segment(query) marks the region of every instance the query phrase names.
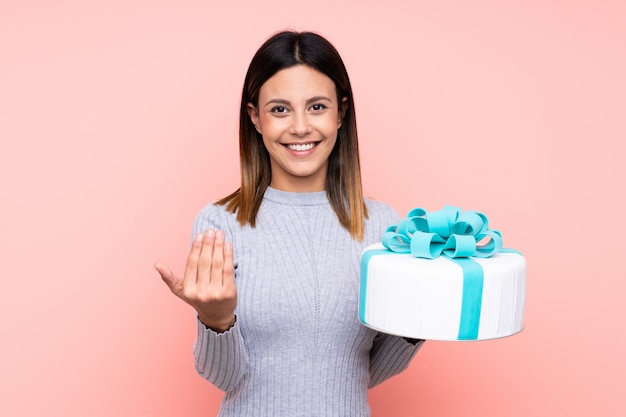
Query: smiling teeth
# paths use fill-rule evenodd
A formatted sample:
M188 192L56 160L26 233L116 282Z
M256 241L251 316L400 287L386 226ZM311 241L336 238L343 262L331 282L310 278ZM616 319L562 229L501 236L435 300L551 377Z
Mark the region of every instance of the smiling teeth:
M291 144L287 145L288 148L297 151L306 151L312 149L315 145L315 143L309 143L307 144Z

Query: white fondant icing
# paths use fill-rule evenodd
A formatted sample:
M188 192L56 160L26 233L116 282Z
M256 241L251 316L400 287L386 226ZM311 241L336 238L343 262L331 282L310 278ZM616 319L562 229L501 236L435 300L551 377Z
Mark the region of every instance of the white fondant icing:
M460 266L449 259L441 257L432 260L416 258L408 254L383 254L370 257L365 285L365 304L359 307L364 310L365 325L383 332L413 338L439 340L458 340L463 288L463 272ZM470 258L483 268L484 278L480 321L477 340L505 337L520 332L523 328L525 292L526 261L521 254L502 252L488 258ZM384 249L380 243L365 249Z

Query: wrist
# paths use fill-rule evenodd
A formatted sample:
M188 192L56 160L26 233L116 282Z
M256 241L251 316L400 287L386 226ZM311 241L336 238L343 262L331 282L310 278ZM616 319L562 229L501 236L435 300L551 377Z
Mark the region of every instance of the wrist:
M236 321L236 315L233 315L230 319L222 321L214 321L201 317L198 313L198 320L203 324L206 329L209 329L217 333L222 333L227 331L233 327Z

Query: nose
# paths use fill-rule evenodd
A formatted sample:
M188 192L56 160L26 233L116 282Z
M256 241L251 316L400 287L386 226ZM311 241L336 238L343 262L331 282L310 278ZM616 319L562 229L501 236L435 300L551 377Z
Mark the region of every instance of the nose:
M311 132L311 127L310 123L306 114L294 113L291 126L290 133L299 136L303 136Z

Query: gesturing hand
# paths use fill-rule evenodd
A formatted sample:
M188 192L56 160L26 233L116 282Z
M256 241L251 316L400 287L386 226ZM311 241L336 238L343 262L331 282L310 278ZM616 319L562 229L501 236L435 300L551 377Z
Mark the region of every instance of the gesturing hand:
M215 331L222 332L230 328L235 320L234 312L237 304L237 292L234 277L233 251L231 243L224 240L224 233L219 230L208 229L204 234L199 234L195 237L187 260L184 278L177 278L166 264L158 262L154 265L163 280L174 294L190 305L197 311L199 319L207 326Z

